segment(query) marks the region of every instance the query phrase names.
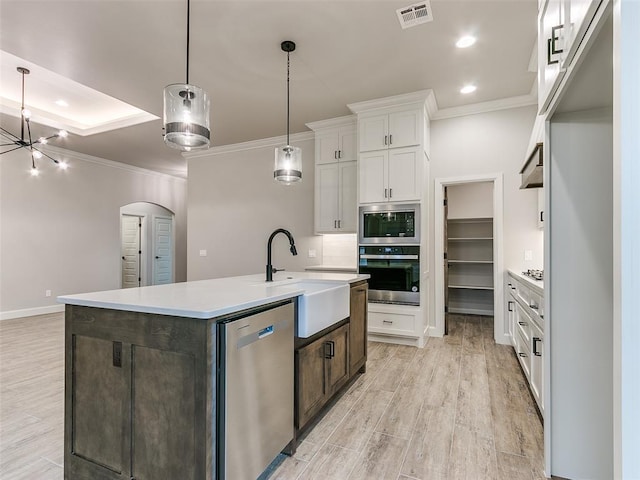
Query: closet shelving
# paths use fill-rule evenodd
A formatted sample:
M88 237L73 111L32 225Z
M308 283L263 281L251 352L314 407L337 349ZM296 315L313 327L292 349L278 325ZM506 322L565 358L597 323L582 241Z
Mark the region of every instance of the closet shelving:
M494 291L493 264L493 218L457 218L447 220L448 308L449 313L488 315L493 315Z

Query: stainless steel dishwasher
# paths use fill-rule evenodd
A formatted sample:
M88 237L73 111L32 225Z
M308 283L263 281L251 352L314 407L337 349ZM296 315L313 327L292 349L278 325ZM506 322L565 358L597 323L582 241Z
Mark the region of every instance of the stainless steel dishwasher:
M288 444L293 440L294 420L294 327L295 317L293 300L288 300L284 305L282 302L244 312L242 317L230 316L218 324L218 408L217 412L218 426L217 476L219 480L255 480Z

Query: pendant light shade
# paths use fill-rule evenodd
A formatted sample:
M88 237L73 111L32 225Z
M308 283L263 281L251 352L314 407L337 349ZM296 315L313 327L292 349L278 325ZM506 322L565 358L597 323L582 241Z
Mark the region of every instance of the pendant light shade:
M182 84L170 84L164 88L164 105L163 109L164 123L164 141L169 147L185 151L208 148L210 143L210 102L207 93L199 87L189 84L189 57L190 35L190 0L187 0L187 30L186 53L186 82Z
M274 179L279 182L288 185L302 180L302 152L300 148L291 146L289 137L290 97L290 92L289 88L290 82L290 52L294 51L296 46L294 42L290 41L285 41L281 43L281 49L287 53L287 141L286 145L275 149L275 156Z
M164 92L164 141L170 147L186 151L208 147L210 142L209 115L210 102L207 93L199 87L187 84L172 84L165 87Z

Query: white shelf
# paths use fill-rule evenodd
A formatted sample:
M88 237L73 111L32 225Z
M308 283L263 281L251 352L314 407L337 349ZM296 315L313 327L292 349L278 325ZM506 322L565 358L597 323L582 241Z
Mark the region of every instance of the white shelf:
M494 290L494 286L481 286L461 285L449 285L448 288L455 289L461 289L480 290Z
M493 241L493 237L449 237L448 240L451 241Z
M448 260L448 263L455 264L493 264L493 261L489 260Z

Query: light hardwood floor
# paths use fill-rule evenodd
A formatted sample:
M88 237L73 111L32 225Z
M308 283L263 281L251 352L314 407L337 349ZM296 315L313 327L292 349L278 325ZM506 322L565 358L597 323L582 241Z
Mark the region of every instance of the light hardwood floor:
M280 480L334 479L339 480L407 480L474 479L542 480L542 427L512 348L494 344L492 319L488 317L450 316L450 336L440 339L430 337L424 349L370 342L366 374L362 375L303 440L294 457L286 458L269 478ZM0 478L8 480L61 480L63 476L64 323L62 314L0 321Z

